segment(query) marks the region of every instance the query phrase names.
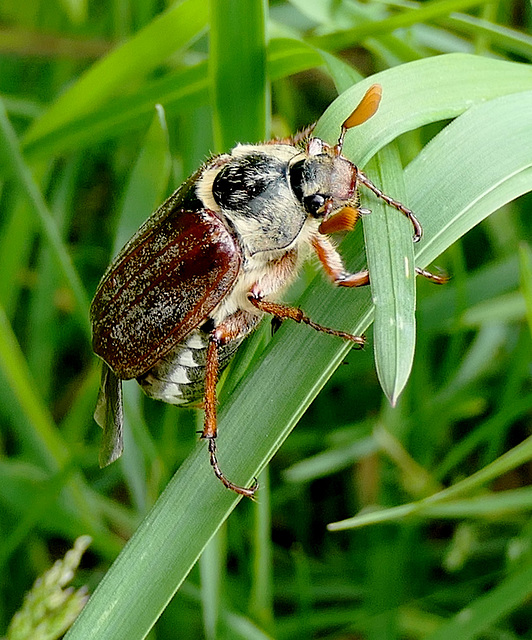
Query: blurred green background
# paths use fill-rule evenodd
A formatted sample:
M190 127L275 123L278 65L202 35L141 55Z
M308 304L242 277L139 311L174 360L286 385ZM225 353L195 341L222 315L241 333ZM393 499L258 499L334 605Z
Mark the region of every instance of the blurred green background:
M181 2L57 0L0 3L0 514L0 634L4 632L31 584L84 533L94 539L74 581L92 591L107 576L68 638L170 638L498 639L532 638L531 417L532 254L531 249L532 128L531 7L528 2L453 0L406 1L304 0L261 2L254 0L185 0ZM103 471L97 466L100 432L92 417L99 381L99 363L91 351L88 306L99 280L117 250L160 203L213 152L227 151L233 144L286 136L321 118L316 132L330 141L365 91L351 88L320 118L339 93L375 73L384 91L381 111L345 145L346 155L366 168L376 183L414 208L426 230L417 254L420 267L433 261L452 276L446 287L417 282L417 342L411 375L393 410L379 383L374 359L387 394L397 398L409 375L414 335L395 335L379 310L373 335L370 292L334 291L311 261L285 299L302 305L316 321L349 331L366 332L369 344L359 352L304 327L283 326L273 337L267 320L241 350L220 386L220 463L230 478L242 483L260 470L258 500L238 502L213 479L204 444L196 440L202 412L166 406L143 398L134 382L126 384L126 452L122 459ZM388 292L396 319L410 313L415 300L387 278L389 254L410 249L411 228L394 212L389 213L392 238L404 238L399 249L379 229L379 205L369 198L374 214L342 242L341 250L351 270L364 265L364 239L378 290ZM136 530L136 536L110 572L109 567Z

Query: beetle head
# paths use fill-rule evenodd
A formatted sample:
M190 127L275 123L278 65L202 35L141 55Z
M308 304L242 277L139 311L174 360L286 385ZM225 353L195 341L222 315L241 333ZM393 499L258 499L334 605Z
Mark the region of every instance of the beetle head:
M341 154L345 135L348 130L367 121L375 114L380 104L382 90L381 85L375 84L369 87L360 103L343 123L337 144L333 148L318 138L310 138L307 142L305 152L291 161L289 168L290 187L306 212L311 216L326 219L346 206L356 208L358 203L357 184L358 172L357 167Z
M324 218L346 206L355 206L357 202L357 167L319 138L313 138L308 142L306 152L295 157L289 166L289 173L290 185L294 194L308 215L317 218Z

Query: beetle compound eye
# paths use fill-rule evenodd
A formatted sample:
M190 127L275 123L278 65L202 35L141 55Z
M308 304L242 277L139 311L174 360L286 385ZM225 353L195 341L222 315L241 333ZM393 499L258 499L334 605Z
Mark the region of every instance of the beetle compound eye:
M321 194L312 194L314 195L307 196L303 198L303 205L306 211L311 215L315 217L319 216L319 211L324 205L326 201L325 197Z
M305 180L304 173L305 164L305 160L299 160L293 164L290 168L289 172L290 184L292 190L297 199L302 203L303 201L303 184Z
M325 189L327 191L329 186L330 170L328 166L323 164L322 156L314 159L305 159L299 160L290 166L289 175L291 188L295 196L303 207L306 213L314 217L318 217L328 198L329 197L317 191Z

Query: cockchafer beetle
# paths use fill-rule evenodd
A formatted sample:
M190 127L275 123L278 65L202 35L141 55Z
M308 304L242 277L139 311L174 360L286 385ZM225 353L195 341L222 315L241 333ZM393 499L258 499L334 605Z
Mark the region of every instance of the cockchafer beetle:
M203 398L205 415L202 437L208 440L211 464L216 475L228 489L252 498L258 483L247 488L231 483L222 472L217 461L216 385L219 373L228 363L241 343L257 326L264 315L306 323L313 328L363 345L365 339L315 324L302 310L274 301L295 278L302 262L312 248L334 285L353 287L369 284L368 270L349 273L328 234L353 229L361 214L370 212L359 207L358 186L363 185L408 218L414 227L414 242L421 238L422 228L412 211L377 188L362 171L341 154L345 132L371 118L377 110L381 99L381 85L371 85L360 104L343 124L337 145L331 146L312 135L313 126L292 138L255 145L237 145L230 153L212 157L160 206L119 253L99 283L91 308L94 351L104 362L95 420L105 430L99 463L104 467L122 454L122 380L136 378L147 395L176 405L189 405ZM419 273L438 283L446 279L418 269Z

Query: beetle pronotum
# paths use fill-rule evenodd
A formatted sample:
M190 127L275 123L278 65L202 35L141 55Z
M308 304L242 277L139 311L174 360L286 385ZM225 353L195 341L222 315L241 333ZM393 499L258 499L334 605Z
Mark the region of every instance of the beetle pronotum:
M414 227L414 241L421 239L422 227L410 209L385 194L341 152L346 131L368 120L377 111L381 96L381 85L371 85L358 107L343 123L337 145L331 146L312 135L312 127L294 138L255 145L237 145L230 153L212 157L157 209L119 253L99 283L91 308L94 352L104 360L101 387L94 419L105 429L100 458L102 467L116 459L122 453L122 424L123 418L121 380L136 378L147 395L173 404L188 405L203 398L205 414L202 438L207 439L213 471L226 487L245 496L253 497L258 484L243 488L229 481L219 467L216 450L216 385L219 372L225 367L245 337L254 330L264 315L306 323L313 328L362 345L365 339L316 324L301 310L275 301L296 276L302 261L313 250L331 281L337 286L354 287L369 284L368 270L349 274L328 234L352 230L363 211L359 206L358 188L361 184L409 219ZM417 269L418 273L441 283L445 278Z

